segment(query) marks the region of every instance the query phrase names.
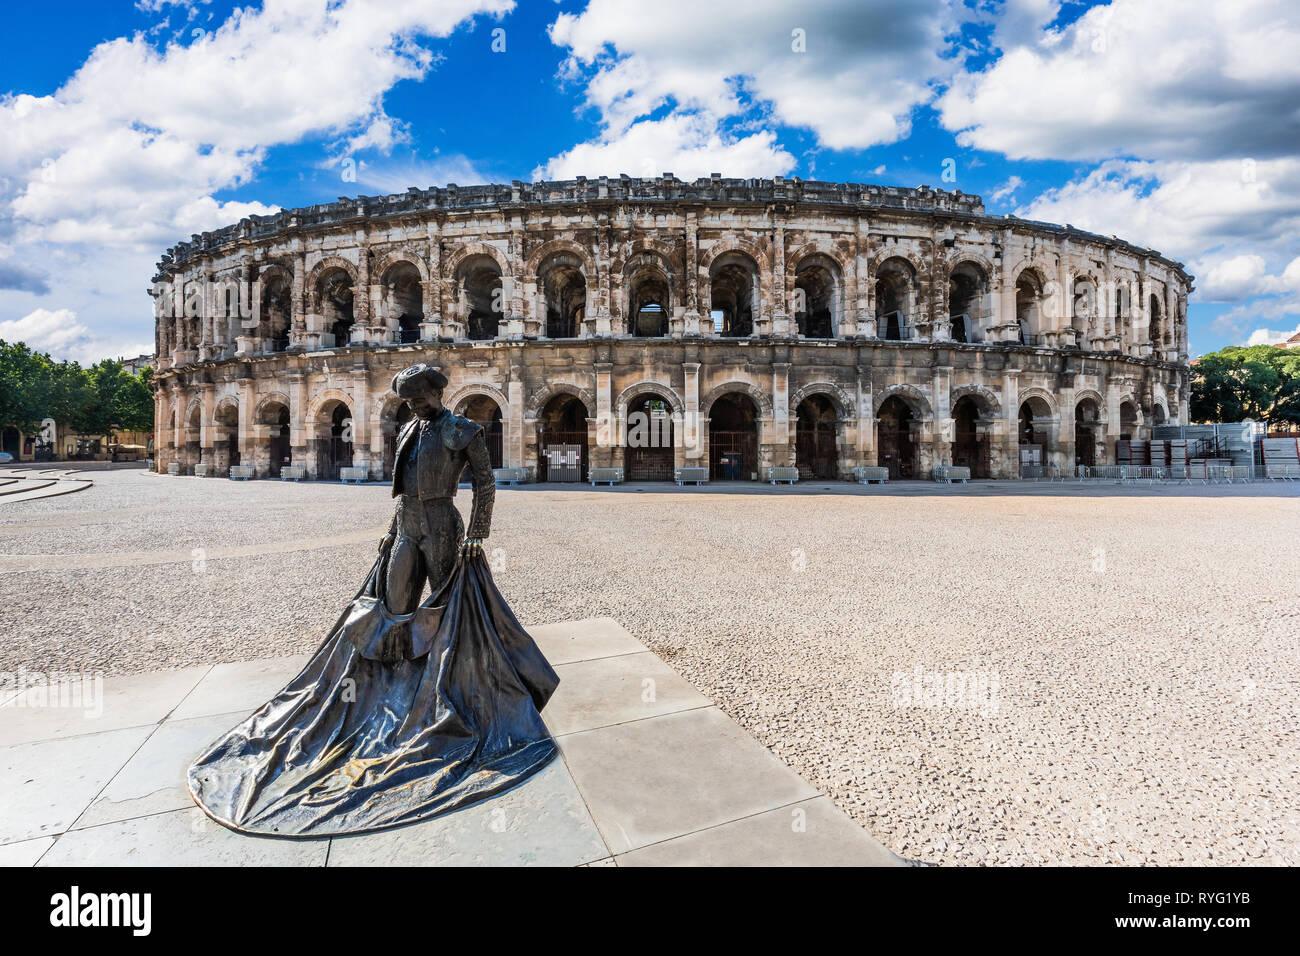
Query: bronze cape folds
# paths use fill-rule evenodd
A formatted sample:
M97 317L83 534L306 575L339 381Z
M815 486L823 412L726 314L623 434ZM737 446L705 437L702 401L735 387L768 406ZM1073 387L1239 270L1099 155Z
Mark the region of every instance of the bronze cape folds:
M367 578L306 666L283 690L197 759L188 772L189 787L197 803L216 821L240 832L301 837L357 833L414 822L484 799L509 788L543 767L557 751L540 715L559 679L498 591L480 548L458 555L462 522L451 501L460 470L467 462L475 473L475 512L485 534L491 508L491 473L484 454L469 456L460 440L420 442L423 473L446 475L446 482L421 479L422 498L402 493L392 532ZM388 603L389 561L406 546L413 582L399 581L414 605L426 572L436 592L409 613L395 613ZM457 426L445 411L428 425L434 430ZM418 546L422 559L412 562L409 549Z

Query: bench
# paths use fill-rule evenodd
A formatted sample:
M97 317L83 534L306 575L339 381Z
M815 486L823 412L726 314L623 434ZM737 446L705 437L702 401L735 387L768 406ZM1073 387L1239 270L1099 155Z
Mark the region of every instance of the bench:
M230 480L248 480L252 478L254 469L252 465L231 465L229 472L229 476Z
M301 481L305 476L305 468L301 466L286 465L281 468L280 473L280 477L282 481Z
M589 481L593 487L602 482L611 486L618 483L622 483L624 479L624 473L622 467L608 467L594 468L589 468Z
M933 478L936 482L943 481L949 483L957 482L968 483L970 476L970 468L963 466L936 466L933 470Z
M528 473L526 468L521 468L511 467L509 468L499 468L493 470L495 482L500 485L512 485L528 482Z
M700 486L709 480L709 471L708 467L688 466L674 468L674 480L679 487L692 482Z
M881 466L856 466L853 470L854 477L857 482L862 484L879 483L887 483L888 479L888 468Z
M789 466L770 466L768 469L768 479L771 484L775 485L780 482L784 482L792 485L798 481L798 471L797 467Z
M356 483L358 484L367 480L369 476L367 468L356 466L346 466L340 468L340 481L343 483Z

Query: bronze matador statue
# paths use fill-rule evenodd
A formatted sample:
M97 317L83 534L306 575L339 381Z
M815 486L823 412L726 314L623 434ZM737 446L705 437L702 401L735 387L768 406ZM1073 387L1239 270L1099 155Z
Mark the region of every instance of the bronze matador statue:
M414 822L487 798L522 781L552 759L557 750L539 715L559 679L495 587L481 547L490 529L495 486L482 427L443 408L441 397L448 380L437 370L421 363L404 370L393 379L393 389L417 415L399 435L393 475L394 518L368 576L302 672L277 695L198 758L189 770L189 788L199 806L218 822L241 832L290 836L318 836L361 832ZM453 500L461 474L469 466L474 494L468 534ZM421 602L427 580L432 593Z

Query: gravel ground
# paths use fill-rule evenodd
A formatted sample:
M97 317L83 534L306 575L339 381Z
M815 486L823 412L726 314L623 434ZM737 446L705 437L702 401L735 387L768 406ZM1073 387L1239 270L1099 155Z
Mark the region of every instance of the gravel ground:
M1143 863L1300 863L1300 753L1296 738L1300 696L1299 489L1291 485L1133 488L978 484L965 487L813 485L775 492L765 487L499 491L492 548L501 548L497 581L522 620L537 623L595 616L615 617L896 852L909 859L942 864ZM132 470L94 473L95 487L79 494L0 506L0 670L98 669L119 673L288 654L313 648L368 569L392 508L386 487L170 479Z

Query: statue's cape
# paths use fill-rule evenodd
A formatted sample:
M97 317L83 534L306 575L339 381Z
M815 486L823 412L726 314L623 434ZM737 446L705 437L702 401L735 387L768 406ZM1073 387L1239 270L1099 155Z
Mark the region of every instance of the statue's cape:
M543 767L557 751L540 715L559 679L496 588L485 560L478 552L459 560L448 579L415 613L395 622L376 595L384 570L384 555L303 670L278 694L201 755L188 771L189 790L210 817L239 832L287 836L316 836L363 832L414 822L482 800L511 787Z

